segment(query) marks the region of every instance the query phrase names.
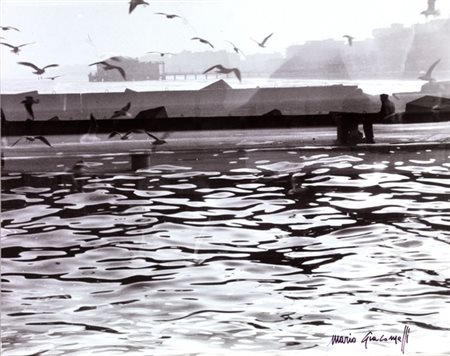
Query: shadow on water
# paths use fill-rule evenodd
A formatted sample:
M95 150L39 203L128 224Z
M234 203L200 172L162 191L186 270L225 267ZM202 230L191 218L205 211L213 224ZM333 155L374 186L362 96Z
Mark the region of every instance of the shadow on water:
M232 168L222 171L197 170L187 166L158 165L136 172L104 174L79 160L71 171L43 174L10 173L2 178L2 276L4 343L5 350L28 349L45 354L44 346L37 340L49 338L64 351L75 348L82 351L87 344L116 353L156 346L172 351L189 340L193 350L200 350L206 345L220 349L233 348L241 350L297 350L310 348L327 351L329 338L336 330L374 328L390 331L396 324L408 324L437 333L447 331L442 313L449 294L445 249L450 242L449 165L424 154L401 162L387 157L379 161L363 155L313 155L272 162L237 151ZM96 333L121 336L120 340L93 342ZM414 302L415 310L404 307Z

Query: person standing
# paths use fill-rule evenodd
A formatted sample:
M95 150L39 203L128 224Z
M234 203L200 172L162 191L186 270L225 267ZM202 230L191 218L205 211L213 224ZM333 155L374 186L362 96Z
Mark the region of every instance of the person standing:
M395 113L395 106L393 102L389 100L389 96L386 94L380 94L381 107L379 113L374 117L365 117L363 123L364 137L365 135L364 142L367 143L375 143L374 138L373 129L373 125L374 121L382 122L387 120L391 118Z

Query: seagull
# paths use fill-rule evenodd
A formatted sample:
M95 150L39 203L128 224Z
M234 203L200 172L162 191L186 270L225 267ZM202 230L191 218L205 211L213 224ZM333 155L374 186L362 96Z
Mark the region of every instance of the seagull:
M349 47L350 46L352 46L354 37L353 37L349 35L344 35L343 37L347 39Z
M61 75L57 75L59 76L46 77L43 79L55 80L57 78L61 77Z
M129 110L131 106L131 102L128 102L126 106L125 106L119 110L115 111L114 112L110 119L126 116L127 117L131 117L131 115L129 112Z
M233 50L238 54L240 54L240 52L243 56L244 54L235 44L230 41L225 41L229 43L233 46Z
M12 30L10 29L20 32L19 29L16 28L11 26L0 26L1 30L5 31Z
M7 46L13 49L10 51L16 54L18 54L20 52L20 48L27 45L33 44L35 42L31 43L28 43L22 44L18 46L15 46L4 42L0 42L0 44Z
M46 66L42 68L37 67L37 66L32 63L28 62L16 62L19 64L33 68L36 70L32 73L37 75L41 75L46 72L45 71L46 68L55 67L60 66L57 64L51 64Z
M227 74L233 72L239 80L240 82L241 80L241 73L239 69L237 68L227 68L219 64L217 65L215 65L208 69L203 72L203 74L205 74L210 71L216 68L218 73Z
M167 52L151 51L146 53L149 54L158 54L162 57L164 57L166 55L175 55L174 53L168 52Z
M428 8L425 10L421 12L421 14L426 16L426 18L431 15L435 16L439 16L440 13L438 9L437 11L435 8L435 4L436 0L428 0Z
M271 34L264 38L265 39L261 42L259 42L253 39L253 41L255 41L261 48L265 48L265 44L267 41L274 33L271 33Z
M129 4L130 4L129 9L129 14L131 14L134 9L139 5L149 5L149 3L148 3L143 0L131 0Z
M34 104L38 104L39 103L39 99L34 99L33 96L26 96L25 99L20 103L24 104L26 110L33 120L35 119L34 114L32 107Z
M33 142L36 140L38 140L50 147L53 147L45 137L40 135L41 136L25 136L20 138L11 145L11 147L15 146L17 143L23 139L24 139L29 142Z
M206 44L210 46L212 47L210 48L214 48L214 46L208 41L202 38L198 37L194 37L190 39L193 40L197 40L204 44Z
M106 71L111 70L118 70L125 81L126 79L126 74L123 68L119 66L113 65L105 61L98 61L100 62L95 62L91 64L89 64L89 66L98 65L102 65L104 70ZM112 60L116 60L118 59L114 59Z
M164 16L168 19L181 18L182 20L182 17L176 14L169 14L162 12L156 12L155 14L159 15L163 15Z
M123 134L114 130L108 137L109 138L119 135L121 140L128 140L133 133L143 133L147 134L150 138L154 139L153 145L160 145L166 143L166 141L157 137L146 130L131 130Z
M435 80L431 75L433 71L436 66L440 61L442 59L438 59L440 60L435 61L428 69L425 74L418 77L418 79L420 79L430 82L436 81Z

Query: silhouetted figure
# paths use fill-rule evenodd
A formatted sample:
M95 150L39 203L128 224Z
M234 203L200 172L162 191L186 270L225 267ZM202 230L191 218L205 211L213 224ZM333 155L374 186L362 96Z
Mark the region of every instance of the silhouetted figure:
M373 128L373 124L375 120L381 122L389 120L395 113L395 107L392 101L389 100L389 96L386 94L381 94L380 97L381 103L381 107L377 117L371 116L367 116L363 119L364 141L366 143L375 143L374 139Z

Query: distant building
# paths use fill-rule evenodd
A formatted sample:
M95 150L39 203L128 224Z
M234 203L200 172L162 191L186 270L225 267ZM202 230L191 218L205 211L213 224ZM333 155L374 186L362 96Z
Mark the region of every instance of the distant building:
M127 81L159 80L164 76L164 62L144 62L137 59L124 57L120 57L120 60L116 62L109 61L109 63L122 67L126 74ZM105 71L102 65L97 64L95 73L89 73L88 76L90 82L95 82L122 81L124 80L117 70L111 70Z

